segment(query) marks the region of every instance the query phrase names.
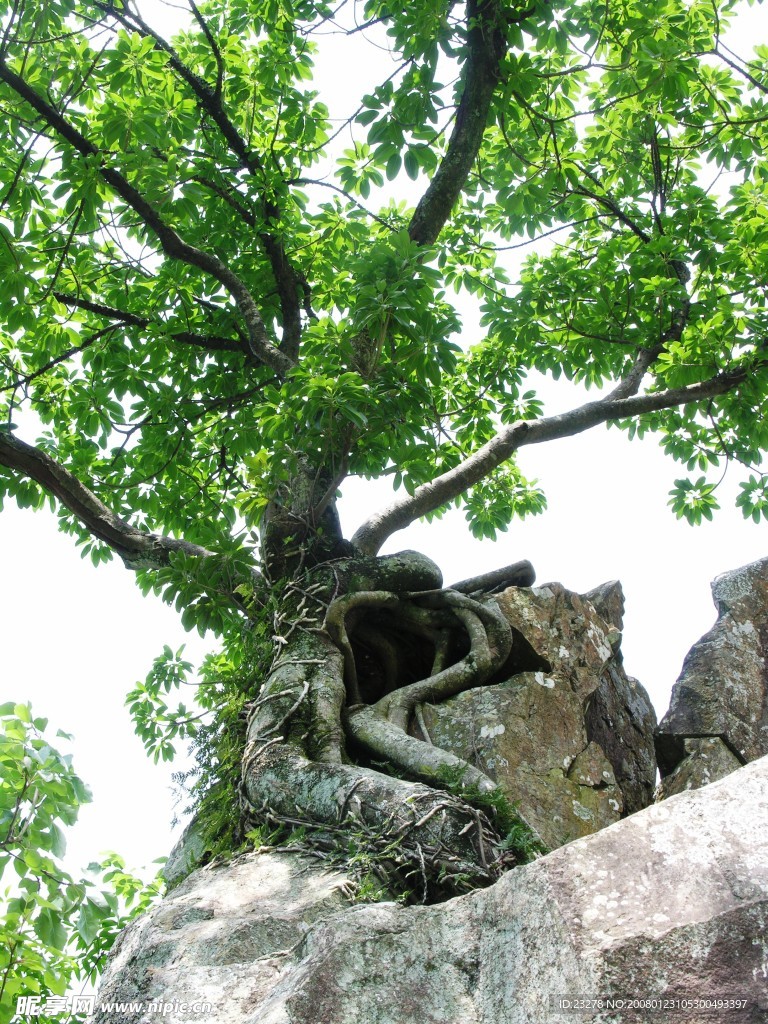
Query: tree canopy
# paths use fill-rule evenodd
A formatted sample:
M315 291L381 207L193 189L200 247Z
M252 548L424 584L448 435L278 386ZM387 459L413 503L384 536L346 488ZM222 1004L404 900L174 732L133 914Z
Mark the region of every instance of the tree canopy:
M3 489L25 504L56 497L65 525L96 550L142 558L152 530L166 553L185 543L220 552L247 544L271 499L303 473L309 482L301 501L316 518L347 475L392 475L405 494L361 527L352 544L371 553L406 523L455 499L464 502L474 531L491 536L515 515L540 509L544 498L515 469L516 449L612 420L638 431L655 430L670 453L697 472L728 458L755 467L767 440L758 414L764 389L765 58L740 59L720 40L734 4L572 4L417 4L391 11L386 4L193 3L191 26L167 42L132 3L5 4L0 75L4 113L2 220ZM342 33L352 46L388 46L392 71L363 94L351 117L337 124L312 83L312 58L328 33ZM532 369L612 388L608 395L561 418L545 417L525 374ZM507 281L504 249L560 228L554 248L526 263L519 280ZM677 509L695 518L714 502L703 478L681 485ZM483 335L467 338L451 298L453 291L478 297ZM745 513L765 509L764 478L752 472L741 495ZM44 424L34 452L14 425L28 406Z
M458 766L439 758L422 772L403 736L415 705L481 683L505 662L510 640L491 605L473 595L499 581L441 589L440 575L422 561L374 560L385 541L415 520L459 503L475 536L492 538L515 517L543 511L546 497L515 465L518 449L613 423L632 435L652 432L685 470L672 495L673 512L694 522L713 515L717 477L727 463L744 471L739 503L746 517L768 517L768 480L760 467L767 444L766 269L768 265L768 46L737 55L726 41L736 2L546 0L388 3L384 0L190 0L177 32L162 30L157 5L124 0L6 0L0 10L0 496L33 507L49 502L95 563L116 553L181 613L185 625L222 634L225 652L208 660L200 702L218 718L201 740L208 786L245 757L245 789L252 808L279 792L273 754L289 758L298 793L325 820L319 793L330 764L352 793L359 785L343 736L424 782ZM170 757L173 739L197 730L185 710L170 713L164 698L189 668L168 649L131 698L139 733L152 753ZM471 648L422 666L425 680L399 677L391 646L349 637L365 614L424 638L458 622ZM347 538L341 535L335 501L351 477L392 478L397 494ZM536 393L540 375L582 382L596 398L552 416ZM359 643L378 650L389 693L360 678ZM329 46L347 106L321 88ZM401 790L368 774L373 802L387 807ZM531 582L530 567L517 566L500 582ZM521 270L508 254L531 245ZM305 694L317 695L311 716L302 719ZM301 639L298 662L279 658ZM286 820L291 806L277 802L269 810ZM249 717L248 738L232 725Z

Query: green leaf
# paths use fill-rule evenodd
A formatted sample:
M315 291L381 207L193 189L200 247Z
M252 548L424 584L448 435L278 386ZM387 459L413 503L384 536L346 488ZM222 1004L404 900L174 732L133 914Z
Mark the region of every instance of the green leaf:
M402 161L401 155L398 153L394 153L389 158L386 165L386 176L388 180L394 180L400 172Z
M29 705L21 704L16 704L13 708L14 714L25 723L32 723L32 718Z

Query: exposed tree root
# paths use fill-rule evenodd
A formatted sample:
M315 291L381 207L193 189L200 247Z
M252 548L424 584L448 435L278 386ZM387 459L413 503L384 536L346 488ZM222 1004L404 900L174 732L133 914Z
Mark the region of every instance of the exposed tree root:
M439 589L439 578L423 557L407 554L389 559L344 560L314 569L314 580L286 587L286 618L293 626L280 632L281 650L251 710L243 768L244 791L256 818L308 827L319 843L329 845L352 833L369 847L373 861L395 887L406 885L430 900L485 886L497 878L511 862L491 821L460 796L444 791L449 780L473 795L494 793L497 784L468 762L413 735L418 708L425 702L441 701L485 682L508 660L513 634L493 598L477 596L472 581L464 581L465 592ZM371 763L388 765L394 776L371 768ZM307 595L313 598L315 611L307 613Z
M309 760L286 744L273 746L245 765L244 778L246 791L256 816L308 827L328 846L329 835L339 846L354 838L356 845L365 844L373 861L394 892L405 887L422 892L424 899L437 899L487 885L501 876L504 864L499 837L485 815L455 797L416 782L405 781L357 765L327 764Z

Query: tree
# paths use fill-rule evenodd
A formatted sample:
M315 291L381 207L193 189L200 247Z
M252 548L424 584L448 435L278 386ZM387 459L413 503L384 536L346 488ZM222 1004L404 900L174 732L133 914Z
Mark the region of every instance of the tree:
M766 51L746 62L721 40L734 3L507 4L497 0L412 4L189 0L190 27L167 39L131 0L3 3L0 85L3 119L0 279L3 427L0 431L0 490L23 506L50 503L94 562L118 555L143 586L175 604L186 626L218 633L223 649L203 664L199 715L165 701L191 667L168 648L130 698L139 734L154 756L171 756L175 738L196 737L200 769L195 785L205 827L230 849L252 823L306 827L313 842L336 849L351 833L377 871L431 899L490 882L520 855L520 825L483 773L428 742L418 725L419 707L499 677L509 662L512 637L491 592L534 580L527 562L445 588L438 567L415 552L379 557L383 542L413 521L460 503L476 536L492 538L515 517L542 511L545 498L514 463L517 450L614 422L633 435L657 432L665 449L698 477L679 480L671 501L676 514L697 522L718 507L709 471L731 462L746 470L739 503L747 516L768 516L768 483L759 468L768 437L760 412L766 389ZM390 52L386 74L339 125L312 86L313 60L326 33ZM347 476L392 477L399 496L345 539L335 507ZM531 372L583 382L605 393L560 415L545 415ZM541 238L560 240L527 260L517 280L509 281L505 251ZM484 337L471 343L449 290L479 303Z

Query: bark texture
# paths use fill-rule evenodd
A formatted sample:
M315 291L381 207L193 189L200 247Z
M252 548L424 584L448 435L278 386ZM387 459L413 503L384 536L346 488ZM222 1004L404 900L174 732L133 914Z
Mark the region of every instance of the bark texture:
M483 684L508 661L513 632L494 598L442 588L440 571L428 559L411 551L390 557L341 559L318 566L283 587L281 647L250 710L243 773L244 792L254 820L308 826L315 842L332 847L354 831L360 844L372 851L382 882L428 901L492 883L515 859L504 849L496 826L477 805L479 797L497 794L497 783L466 759L415 735L413 724L423 704L440 701ZM530 577L530 567L517 565L493 579Z

